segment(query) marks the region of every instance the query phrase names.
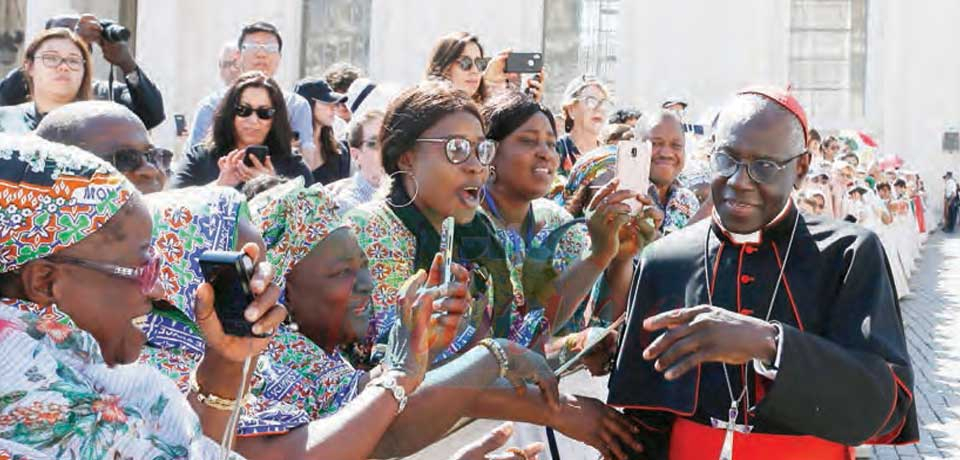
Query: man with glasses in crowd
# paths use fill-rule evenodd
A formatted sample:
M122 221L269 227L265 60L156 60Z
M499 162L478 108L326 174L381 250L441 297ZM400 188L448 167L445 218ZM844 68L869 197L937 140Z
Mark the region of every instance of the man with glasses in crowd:
M162 191L169 176L172 151L155 147L150 141L148 133L140 119L122 105L105 101L82 101L66 105L50 112L37 127L36 135L47 140L81 148L114 165L142 193L147 194Z
M282 55L282 39L276 26L267 22L259 21L243 26L238 40L240 73L251 71L261 71L268 77L273 78L279 66ZM310 104L303 97L291 92L283 91L291 127L299 136L301 154L307 159L315 149L313 131L313 114ZM200 102L193 118L193 126L186 145L189 148L203 141L212 126L213 116L225 92L221 89L209 95Z
M120 69L123 76L122 81L115 82L98 80L93 82L93 94L96 99L113 101L123 105L132 111L140 118L147 129L152 129L164 121L165 117L162 96L159 90L135 61L126 41L112 41L102 38L103 24L100 19L90 14L81 15L62 15L51 18L46 22L45 29L58 28L65 28L75 31L88 45L92 49L93 44L100 46L105 60ZM0 106L15 105L26 102L29 94L26 79L21 68L17 68L11 71L0 83Z
M628 304L628 320L610 385L609 402L637 417L645 428L640 435L646 457L673 459L851 459L851 445L912 443L918 440L916 409L912 396L913 377L895 290L880 238L865 228L840 221L801 217L790 193L803 180L811 162L806 147L807 122L802 108L792 95L778 88L754 88L741 92L720 114L712 160L713 217L655 242L643 252Z
M224 44L221 50L218 62L219 75L224 87L230 86L240 73L239 58L239 50L236 43L231 41Z

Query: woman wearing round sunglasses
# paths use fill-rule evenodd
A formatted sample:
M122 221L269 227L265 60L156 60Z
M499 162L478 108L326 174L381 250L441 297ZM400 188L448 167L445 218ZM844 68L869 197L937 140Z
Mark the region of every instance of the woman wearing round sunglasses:
M519 310L515 301L506 256L488 219L477 212L483 197L482 189L488 178L488 169L496 154L496 143L485 138L479 108L463 93L444 82L428 81L403 93L392 102L386 113L381 131L381 151L385 171L392 181L389 196L382 200L367 203L347 213L370 263L374 281L373 310L369 342L382 341L395 319L396 298L401 283L418 269L428 269L434 255L439 251L441 226L444 219L452 216L456 223L453 242L454 260L471 270L471 291L473 300L470 314L448 350L433 350L436 362L444 361L487 336L508 338L527 347L546 329L543 308L528 312Z
M600 146L600 134L606 122L607 116L614 106L609 98L609 91L599 79L586 75L582 75L572 80L567 86L564 92L563 102L564 128L565 134L558 139L557 149L561 156L561 173L567 176L582 153L590 152Z
M204 142L192 147L183 161L175 166L172 181L172 188L211 184L239 188L248 181L262 175L274 175L288 178L303 177L306 184L311 184L313 180L309 169L300 156L291 151L292 133L283 94L277 83L260 72L255 71L243 74L228 88L215 113L210 136ZM247 149L253 146L267 146L268 154L262 159Z
M440 78L448 80L455 88L468 94L475 102L482 103L486 96L486 90L483 77L490 59L484 56L484 51L477 36L463 32L455 32L440 38L432 51L428 61L427 78Z
M23 64L23 72L27 77L30 100L19 105L0 108L0 132L23 133L33 131L46 113L71 102L91 99L91 79L92 69L89 51L79 37L67 29L55 28L42 31L27 47Z
M476 103L481 104L493 95L508 90L510 84L517 85L520 81L520 75L515 73L507 74L505 70L506 61L511 51L505 49L492 58L484 57L484 51L477 36L464 32L455 32L440 38L431 53L428 63L426 74L428 79L437 78L449 81L455 88L468 94ZM527 81L525 91L540 101L545 75L542 71Z

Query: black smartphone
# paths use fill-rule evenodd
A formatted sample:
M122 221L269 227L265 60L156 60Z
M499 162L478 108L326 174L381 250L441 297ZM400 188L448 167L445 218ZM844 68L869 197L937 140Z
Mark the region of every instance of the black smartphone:
M505 73L536 73L540 72L543 66L543 57L542 53L521 53L511 52L507 58L505 69Z
M252 260L243 252L209 250L202 253L199 259L200 268L205 280L213 286L215 298L214 304L215 310L225 333L236 336L256 336L252 331L252 324L244 318L244 312L248 305L253 302L254 297L249 285L253 273L254 265Z
M264 164L266 159L269 154L269 150L268 146L264 145L254 145L246 148L246 154L244 157L244 164L249 167L253 167L254 166L252 162L249 157L249 155L254 155L259 160L261 164Z
M185 116L182 114L174 114L174 119L176 132L176 136L185 136L187 133L187 128Z

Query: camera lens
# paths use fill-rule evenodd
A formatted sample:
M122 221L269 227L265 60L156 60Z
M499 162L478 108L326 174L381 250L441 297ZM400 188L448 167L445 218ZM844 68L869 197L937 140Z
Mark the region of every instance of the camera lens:
M102 31L101 35L104 40L111 42L123 42L128 41L131 35L130 30L121 25L111 21L101 21Z

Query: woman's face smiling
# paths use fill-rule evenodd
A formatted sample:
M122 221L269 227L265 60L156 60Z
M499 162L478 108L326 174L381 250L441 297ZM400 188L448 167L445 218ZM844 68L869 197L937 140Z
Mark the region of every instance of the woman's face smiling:
M301 332L328 352L340 345L348 344L358 340L366 334L369 323L369 312L368 307L374 284L368 266L368 261L351 229L341 228L328 235L326 239L318 244L305 258L295 265L287 277L286 294L292 318L299 326Z
M499 143L494 163L497 172L494 185L525 199L532 200L543 197L551 188L559 165L559 156L556 150L556 136L546 115L538 112L521 125Z

